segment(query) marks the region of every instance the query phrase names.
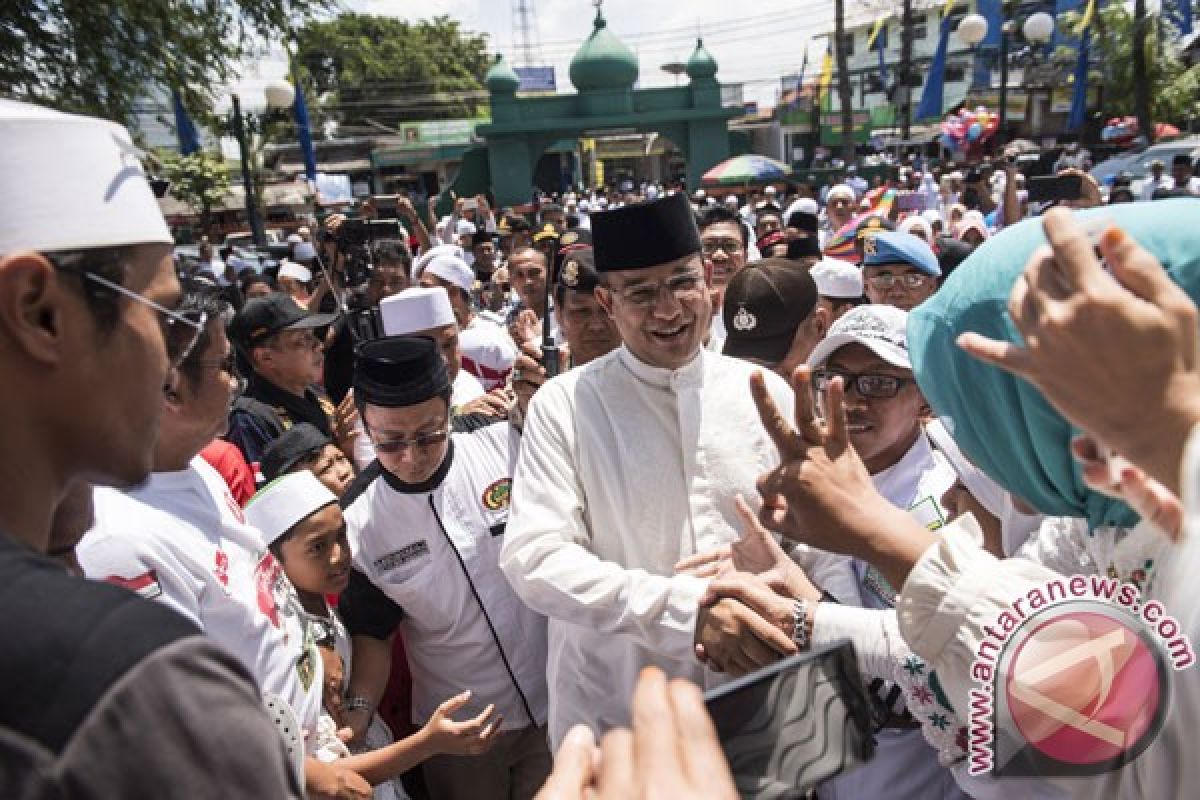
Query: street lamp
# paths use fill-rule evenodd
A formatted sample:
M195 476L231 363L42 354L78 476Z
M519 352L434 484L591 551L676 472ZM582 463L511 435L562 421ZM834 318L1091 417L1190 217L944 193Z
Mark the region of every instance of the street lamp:
M1002 138L1006 129L1007 115L1008 62L1010 35L1016 31L1016 23L1010 20L1003 23L1001 31L999 109L998 131ZM1021 29L1025 39L1035 45L1044 45L1052 38L1054 27L1054 19L1049 13L1038 12L1028 16ZM966 44L973 47L979 44L986 37L988 29L988 20L980 14L972 13L963 18L956 30L956 35ZM1004 15L1008 14L1008 1L1004 1Z
M239 147L240 161L245 199L245 208L253 239L256 248L264 248L266 244L265 232L257 206L254 201L253 184L249 165L244 115L241 108L241 97L236 93L231 93L232 119L233 131ZM267 110L290 108L294 100L296 90L290 83L280 78L266 83L263 89Z

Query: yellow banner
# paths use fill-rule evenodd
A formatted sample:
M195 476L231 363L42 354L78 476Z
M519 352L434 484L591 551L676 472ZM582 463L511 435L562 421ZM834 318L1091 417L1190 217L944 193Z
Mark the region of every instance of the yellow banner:
M1076 35L1081 35L1091 24L1096 8L1096 0L1090 0L1083 15L1075 29Z
M956 2L956 0L948 0L945 4L941 13L941 17L943 18L947 17L951 13Z
M867 44L867 50L869 51L874 49L876 41L880 32L887 21L888 17L880 17L875 23L868 37Z
M823 100L831 85L833 72L833 63L834 61L832 51L827 46L827 50L823 60L822 69L818 83L817 101L818 105Z

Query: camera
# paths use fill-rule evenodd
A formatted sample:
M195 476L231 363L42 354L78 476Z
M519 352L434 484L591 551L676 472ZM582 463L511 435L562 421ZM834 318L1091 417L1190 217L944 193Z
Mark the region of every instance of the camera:
M376 240L401 237L401 227L397 220L375 220L347 219L338 228L335 239L338 252L344 260L344 270L348 286L359 286L368 279L371 258L369 245Z

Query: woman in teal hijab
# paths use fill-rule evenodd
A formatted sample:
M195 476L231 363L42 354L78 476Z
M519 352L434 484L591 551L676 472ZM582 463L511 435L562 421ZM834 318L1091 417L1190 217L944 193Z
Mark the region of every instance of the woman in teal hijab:
M984 243L957 269L934 296L909 314L908 343L916 378L927 400L965 454L997 483L1044 514L1085 518L1092 532L1099 528L1132 529L1139 517L1122 502L1087 488L1070 450L1071 440L1079 433L1030 384L1002 370L970 357L955 344L962 332L976 332L996 341L1021 342L1007 311L1009 295L1035 249L1046 243L1040 220L1032 219L1011 227ZM1194 301L1200 304L1200 199L1174 199L1078 212L1079 222L1098 231L1114 223L1153 254ZM1095 358L1107 358L1106 341L1095 342ZM1106 386L1081 386L1078 391L1104 393Z

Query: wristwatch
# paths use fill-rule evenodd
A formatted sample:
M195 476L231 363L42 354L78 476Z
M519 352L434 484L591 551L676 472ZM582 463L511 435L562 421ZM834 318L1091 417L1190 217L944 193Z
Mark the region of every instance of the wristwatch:
M793 628L791 636L792 640L800 651L807 650L811 642L808 619L808 602L804 599L796 599L793 602L792 615Z

